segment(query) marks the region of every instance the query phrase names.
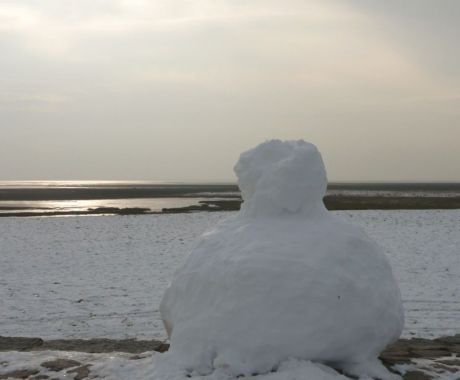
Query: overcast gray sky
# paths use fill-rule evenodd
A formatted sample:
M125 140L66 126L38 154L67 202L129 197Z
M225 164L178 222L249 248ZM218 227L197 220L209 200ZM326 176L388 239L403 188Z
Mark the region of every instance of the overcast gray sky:
M234 179L232 167L240 152L268 138L303 139L315 143L321 150L331 181L460 181L460 0L407 0L403 1L343 0L77 0L0 0L0 180L45 179L134 179L196 181L226 181Z

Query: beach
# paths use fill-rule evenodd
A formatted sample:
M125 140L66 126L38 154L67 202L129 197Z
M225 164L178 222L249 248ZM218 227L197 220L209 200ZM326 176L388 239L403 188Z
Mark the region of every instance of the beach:
M159 211L147 210L145 215L110 215L118 212L73 214L66 210L52 217L48 214L34 217L0 217L0 297L2 304L2 317L0 324L0 358L4 365L0 377L19 368L30 368L23 375L58 376L103 377L109 373L117 379L122 368L129 368L132 376L140 378L139 371L145 361L169 346L158 308L163 293L176 270L181 264L200 235L225 219L233 217L240 205L239 194L224 186L221 192L210 192L202 187L174 198L163 188L165 197L142 199L149 201L172 199L168 206L177 206L176 200L201 200L196 204L166 208ZM458 284L460 276L458 249L460 245L460 209L454 208L457 194L445 193L399 191L387 190L383 193L343 190L330 190L326 204L337 215L362 228L382 247L389 258L401 289L406 319L403 339L383 353L381 358L389 368L405 371L404 379L451 379L444 374L460 371L457 361L448 358L458 354L460 323ZM80 366L66 367L54 372L40 365L56 359L76 360ZM227 212L215 207L207 212L201 207L214 202L227 202ZM444 209L427 207L432 200L450 205ZM425 205L424 209L411 209L410 205ZM119 198L124 202L143 198ZM80 369L81 375L65 372ZM376 201L383 209L365 209L376 206ZM100 198L101 193L90 193Z

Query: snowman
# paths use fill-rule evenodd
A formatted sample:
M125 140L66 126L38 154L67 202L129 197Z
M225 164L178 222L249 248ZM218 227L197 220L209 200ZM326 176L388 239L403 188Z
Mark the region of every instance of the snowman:
M382 250L359 228L327 211L322 200L326 192L327 178L321 155L314 145L301 140L290 141L270 140L240 155L235 169L244 202L239 213L220 224L200 238L183 265L177 272L161 303L160 310L171 344L170 354L179 368L188 373L204 375L223 369L234 377L274 372L282 362L292 358L322 363L351 375L387 379L398 378L387 370L378 359L380 352L400 336L404 321L400 292L389 263Z

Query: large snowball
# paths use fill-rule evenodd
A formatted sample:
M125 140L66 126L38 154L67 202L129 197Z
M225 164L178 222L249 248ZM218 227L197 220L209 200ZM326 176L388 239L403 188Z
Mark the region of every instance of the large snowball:
M206 374L217 368L225 368L235 375L267 372L276 369L281 362L293 358L329 363L353 373L386 376L376 359L384 347L398 338L403 328L403 315L399 290L388 262L381 249L358 228L329 213L321 203L328 183L320 154L314 145L301 141L274 141L264 143L242 155L235 168L245 202L239 214L221 224L201 238L165 293L160 310L171 341L171 354L175 356L177 365L186 370Z
M285 213L305 212L312 208L322 205L322 199L325 194L327 186L326 172L320 154L314 145L301 141L285 141L273 140L262 144L255 148L242 154L234 169L238 178L239 184L245 204L243 208L245 214L260 215L275 215Z

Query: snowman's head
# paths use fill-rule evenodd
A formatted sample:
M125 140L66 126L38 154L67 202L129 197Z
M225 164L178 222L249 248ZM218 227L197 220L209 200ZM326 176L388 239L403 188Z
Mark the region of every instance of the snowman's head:
M298 213L315 208L314 206L321 205L327 186L327 176L321 155L315 145L302 140L292 141L271 140L261 144L256 147L241 154L240 158L234 168L244 201L243 212L250 215L273 215L285 213Z

